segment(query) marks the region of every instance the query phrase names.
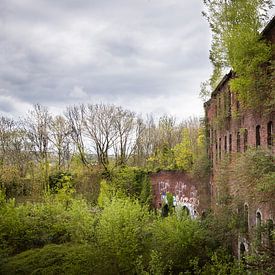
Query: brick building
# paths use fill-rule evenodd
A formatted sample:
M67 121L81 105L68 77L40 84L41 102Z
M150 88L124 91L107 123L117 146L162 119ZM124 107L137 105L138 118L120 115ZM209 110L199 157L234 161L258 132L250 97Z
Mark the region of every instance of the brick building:
M273 142L275 117L275 109L266 112L255 110L243 110L235 95L230 89L230 81L235 75L231 70L221 81L211 95L211 99L205 103L206 121L208 131L209 143L208 153L212 163L212 174L210 182L211 192L211 204L213 209L219 205L219 194L217 186L217 177L219 172L219 168L222 162L226 157L230 159L230 163L234 165L234 159L237 155L241 154L251 147L258 147L268 151L275 155L275 147ZM245 194L242 200L241 211L245 214L247 232L239 235L238 250L240 254L245 253L250 250L251 237L249 233L253 231L259 224L269 224L269 231L272 228L275 220L274 212L275 204L275 197L268 201L263 201L255 199L249 199ZM275 41L275 16L265 28L262 32L262 36L274 45ZM230 195L234 198L239 183L228 178L228 187ZM272 62L275 62L275 52L273 47L273 55ZM247 189L247 194L249 193L249 189Z

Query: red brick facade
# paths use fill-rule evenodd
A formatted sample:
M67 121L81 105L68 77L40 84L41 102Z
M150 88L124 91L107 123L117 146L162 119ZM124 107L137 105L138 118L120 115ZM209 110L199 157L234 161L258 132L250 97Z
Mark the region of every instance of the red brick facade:
M212 165L212 176L210 181L211 189L211 204L214 209L218 205L217 196L218 198L216 178L219 166L225 156L231 156L231 164L234 159L236 154L245 152L250 147L259 147L269 151L275 156L275 141L274 137L275 109L268 112L256 110L252 111L243 111L234 93L230 91L230 80L235 76L231 70L223 79L211 95L211 99L205 103L206 118L206 122L208 130L209 146L208 150ZM257 223L257 217L263 223L270 221L274 224L275 220L275 197L270 201L261 202L256 199L252 201L245 198L243 200L243 208L247 211L248 229L251 233L256 227ZM275 41L275 16L262 33L265 38L273 44ZM249 248L249 237L240 234L239 241L239 249L242 244L247 252ZM235 196L238 189L238 182L232 182L229 178L228 186L230 194ZM275 60L275 51L273 55L273 60Z

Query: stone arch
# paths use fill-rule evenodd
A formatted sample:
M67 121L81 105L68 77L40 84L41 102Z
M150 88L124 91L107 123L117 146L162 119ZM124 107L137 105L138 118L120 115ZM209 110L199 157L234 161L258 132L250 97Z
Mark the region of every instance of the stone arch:
M262 234L261 230L262 231L261 227L262 223L262 214L259 209L258 211L257 209L256 214L256 237L258 242L261 243L262 241Z

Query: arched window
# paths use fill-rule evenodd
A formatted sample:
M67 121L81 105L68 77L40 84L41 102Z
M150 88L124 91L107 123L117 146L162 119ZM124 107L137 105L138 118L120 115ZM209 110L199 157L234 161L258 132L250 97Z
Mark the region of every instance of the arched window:
M267 142L268 146L272 146L273 144L273 124L271 120L269 123L268 121L267 128Z
M240 140L240 132L237 132L237 152L240 152L241 147Z
M227 136L225 136L224 139L224 150L226 154L227 151Z
M257 239L260 243L262 239L261 229L262 217L262 216L260 212L257 212L256 215L256 225L257 233L256 231L257 235Z
M247 149L248 137L248 131L246 128L244 131L244 137L243 135L244 141L244 153Z
M261 127L262 126L258 125L256 127L256 147L260 146L261 144L261 138L260 131Z
M249 213L248 206L246 203L244 206L244 227L245 233L248 233L249 227Z

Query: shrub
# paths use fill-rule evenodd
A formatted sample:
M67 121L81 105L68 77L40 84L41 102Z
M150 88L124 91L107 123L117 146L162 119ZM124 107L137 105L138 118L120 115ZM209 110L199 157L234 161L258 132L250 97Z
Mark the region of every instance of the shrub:
M62 193L46 197L44 203L29 203L16 206L14 200L7 201L0 209L0 251L2 255L11 255L25 250L42 246L51 243L62 243L71 241L79 243L89 241L93 236L93 231L94 219L86 202L81 199L73 199L70 194Z
M97 272L93 273L96 268L96 259L94 247L86 244L77 244L73 245L69 244L58 245L52 244L39 249L33 249L29 250L7 259L2 262L0 268L0 274L11 274L9 275L18 274L66 274L101 274Z
M138 257L145 253L146 249L147 237L146 230L149 220L148 210L141 206L137 201L133 201L129 199L125 199L113 198L112 202L107 206L105 207L99 220L97 231L98 243L102 252L101 259L104 264L102 268L106 273L121 274L128 274L133 273Z
M152 242L151 244L152 250L156 251L161 257L161 261L164 263L171 263L171 267L174 273L190 269L190 260L196 257L200 257L205 254L205 251L203 239L203 232L198 221L192 220L186 217L184 218L179 218L175 215L171 215L166 218L160 218L155 221L152 225L151 229L152 237Z

